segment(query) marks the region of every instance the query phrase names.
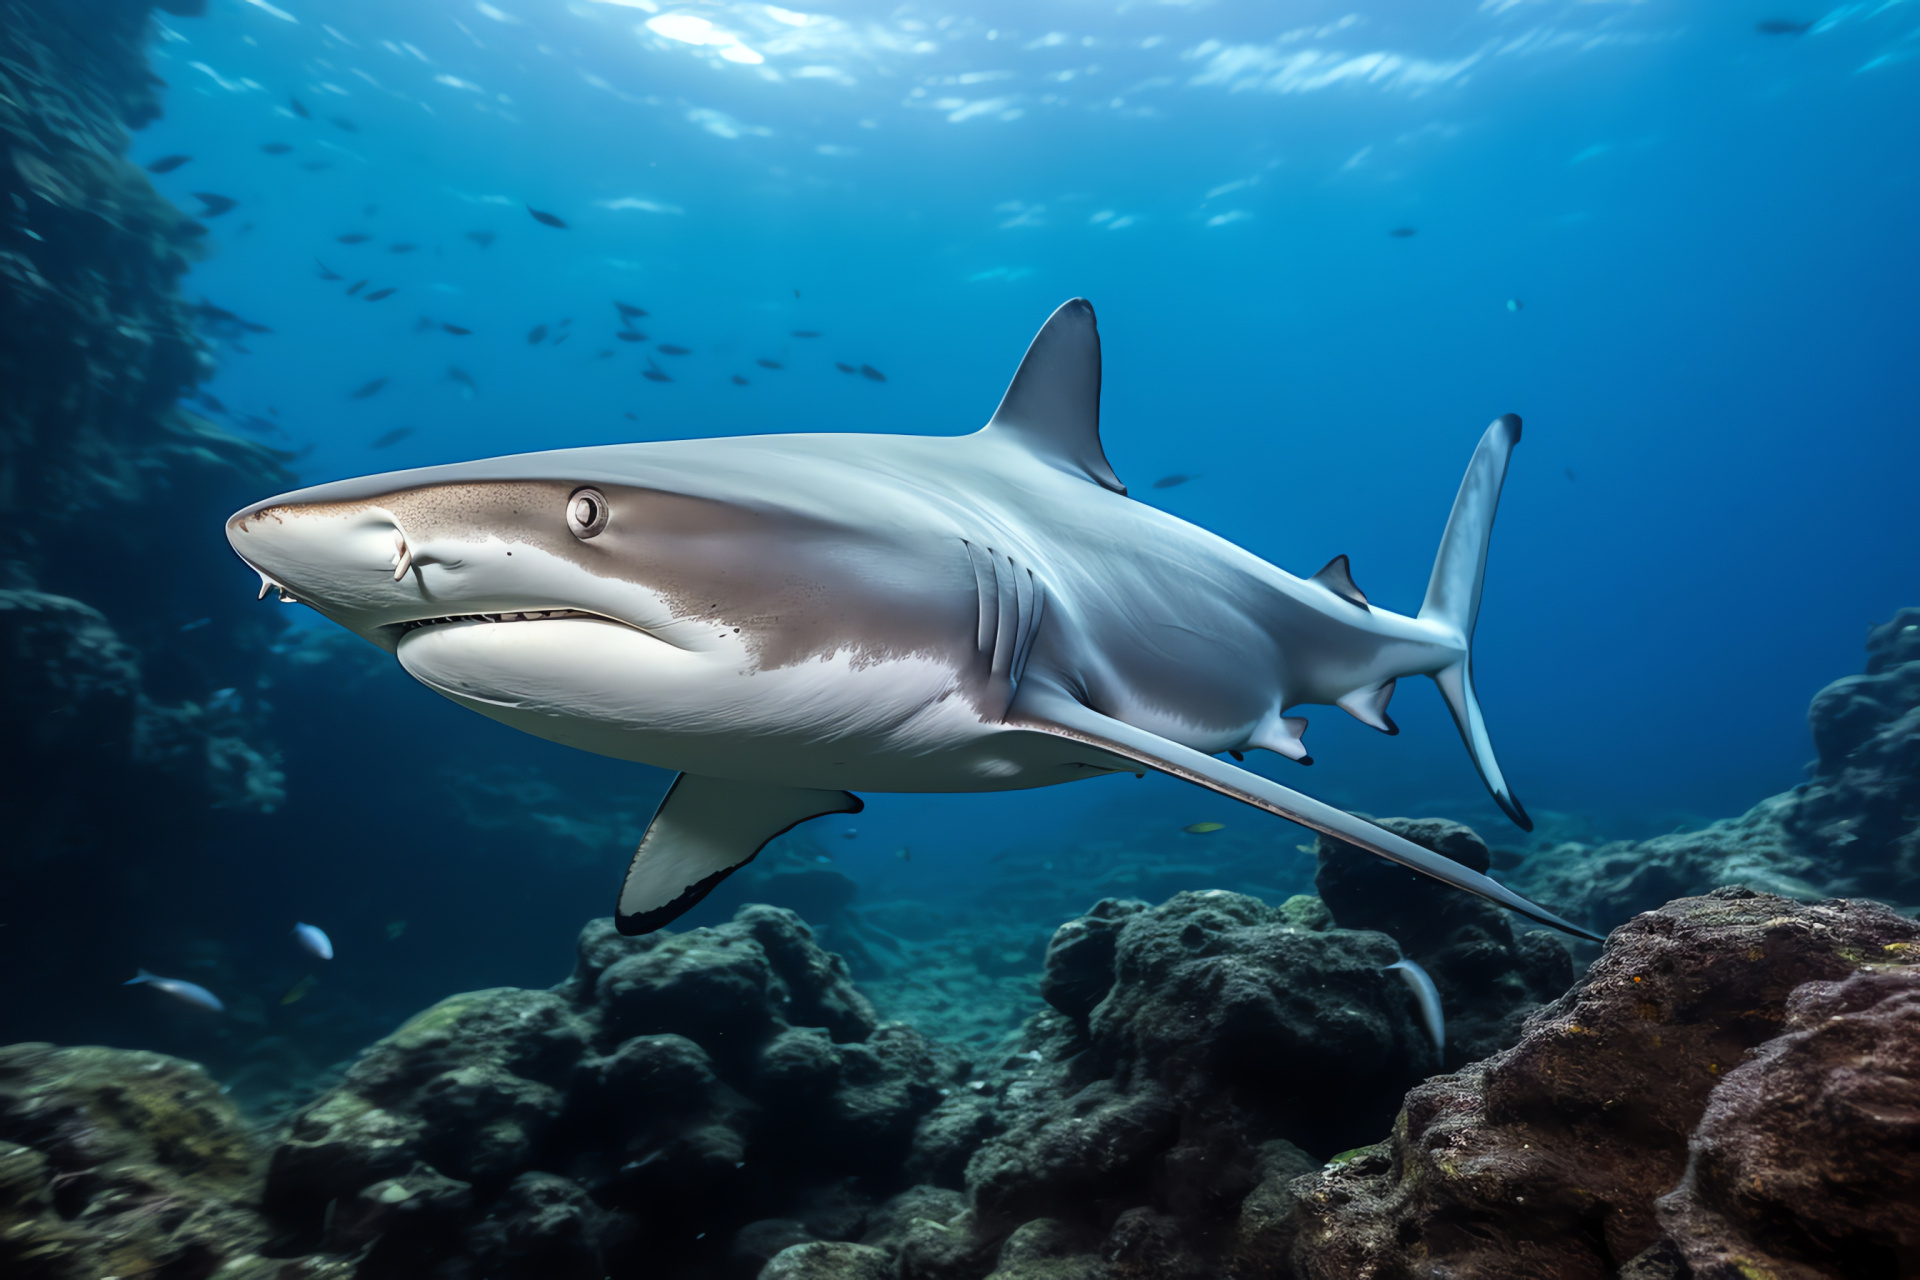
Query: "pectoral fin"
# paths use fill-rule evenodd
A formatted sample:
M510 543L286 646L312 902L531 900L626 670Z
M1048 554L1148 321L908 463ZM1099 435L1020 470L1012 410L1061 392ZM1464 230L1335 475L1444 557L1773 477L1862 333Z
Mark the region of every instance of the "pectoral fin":
M615 918L619 933L636 936L658 930L697 904L725 878L753 859L770 840L808 819L830 813L855 813L864 808L862 801L848 792L784 787L682 774L676 779L654 815L630 865L619 897Z
M1114 756L1196 784L1339 839L1505 907L1542 924L1582 938L1602 942L1598 936L1551 913L1490 878L1357 817L1253 773L1099 713L1052 684L1030 678L1021 687L1006 721L1011 726L1080 742L1109 759Z

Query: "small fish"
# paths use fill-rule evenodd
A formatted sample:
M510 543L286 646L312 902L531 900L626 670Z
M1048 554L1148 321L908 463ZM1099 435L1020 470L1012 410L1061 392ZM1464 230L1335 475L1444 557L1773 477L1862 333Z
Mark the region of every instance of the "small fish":
M691 354L691 350L674 344L664 343L658 345L656 349L662 353L671 356L682 356Z
M185 980L160 977L140 968L135 977L122 985L146 984L184 1003L215 1012L224 1012L224 1005L215 995L202 986Z
M457 336L469 336L473 333L471 329L444 321L440 323L440 328L446 333Z
M388 383L389 379L384 376L370 380L350 393L350 398L358 400L370 398L380 392Z
M1414 995L1425 1027L1437 1050L1445 1052L1445 1027L1443 1010L1438 990L1432 979L1424 969L1413 961L1403 958L1384 968L1388 971L1398 971Z
M463 398L471 399L473 394L477 392L477 384L471 375L458 367L450 365L447 370L447 378L462 388Z
M414 329L416 333L426 332L438 327L438 323L429 316L422 315L416 322Z
M1810 22L1778 19L1756 21L1755 26L1756 32L1767 35L1802 35L1808 32L1814 24Z
M1152 483L1151 488L1158 490L1163 490L1181 486L1191 481L1194 477L1184 473L1174 473L1162 477Z
M178 629L179 633L189 633L211 624L210 617L203 617L181 625Z
M331 161L320 159L301 162L300 168L308 172L318 172L330 169L334 166Z
M1570 468L1566 468L1565 473L1566 477L1569 482L1575 482L1576 477L1574 471Z
M534 219L544 225L560 229L568 229L568 224L556 214L535 209L529 205L526 209Z
M647 340L648 334L632 329L623 329L616 332L616 339L627 342L636 343Z
M853 840L858 838L859 832L857 828L846 828L839 833L842 839L847 840Z
M897 860L911 862L911 851L909 846L903 846L895 851L894 856Z
M207 704L209 710L224 709L238 709L241 702L237 689L232 686L214 691L210 696Z
M647 317L649 314L645 309L616 300L613 304L624 320Z
M790 336L803 339L814 339L823 336L822 331L804 330L792 330Z
M316 257L315 261L319 268L319 277L324 281L333 282L343 280L344 276L334 272Z
M572 335L569 333L563 333L556 337L550 345L554 346L558 346L566 342Z
M1417 234L1417 228L1403 226L1391 229L1388 234L1394 238L1408 238Z
M297 97L289 96L289 105L293 114L302 119L311 119L311 113L300 101Z
M638 415L631 411L623 411L623 417L631 421L639 421Z
M545 339L549 331L546 324L538 324L531 329L527 336L527 342L531 345L537 345Z
M1203 821L1186 826L1181 829L1187 834L1202 835L1211 834L1224 829L1226 824L1210 821Z
M290 144L278 142L261 143L260 150L266 154L275 156L287 154L294 149Z
M219 217L235 208L239 203L236 199L216 193L208 192L196 192L191 194L204 205L199 216L208 218Z
M297 945L320 960L330 960L334 958L334 948L327 934L317 926L297 921L291 932L291 937Z
M347 296L352 296L356 294L369 283L369 279L363 279L357 281L346 290Z
M781 370L785 367L780 362L769 359L761 358L754 361L759 367L771 370Z
M226 412L226 408L221 400L209 392L202 392L196 398L197 402L211 412L222 413Z
M329 118L331 123L346 132L355 133L359 132L359 126L352 120L343 116L336 115Z
M642 376L651 381L662 383L667 383L673 381L671 377L657 367L651 367L642 371Z
M466 238L472 241L482 248L489 248L496 238L495 233L488 231L470 231L465 234Z
M390 942L402 936L407 930L407 921L403 919L391 921L385 926L385 935Z
M883 373L869 364L862 364L859 368L860 374L869 380L884 383L888 380Z
M356 245L365 242L371 238L367 233L349 232L335 237L337 242L344 245Z
M309 994L319 985L318 979L312 974L308 974L291 986L280 999L279 1003L284 1006L296 1003Z
M738 374L731 375L731 382L737 386L745 386L749 385L749 380L743 376Z
M835 362L835 368L845 374L855 374L858 370L853 366L843 362Z
M398 291L393 287L385 287L368 293L365 300L372 302L377 302L391 296Z
M156 159L145 166L149 172L158 175L169 173L190 162L192 157L182 154L172 154Z
M1524 309L1524 303L1520 300L1516 298L1509 298L1505 304L1506 309L1512 312L1516 313Z
M396 254L404 254L416 251L419 246L413 243L407 243L403 242L394 244L390 246L388 252Z
M413 434L414 429L410 427L398 427L383 433L370 442L369 448L376 450L388 448Z

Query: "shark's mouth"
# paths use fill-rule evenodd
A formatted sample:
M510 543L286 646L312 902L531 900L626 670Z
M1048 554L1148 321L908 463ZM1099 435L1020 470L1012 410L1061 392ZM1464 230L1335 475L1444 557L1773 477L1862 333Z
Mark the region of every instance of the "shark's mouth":
M580 619L612 623L623 626L630 625L613 618L580 610L564 609L534 610L448 615L417 619L391 624L380 628L396 642L405 635L427 628L461 623L480 622L493 624L568 619Z

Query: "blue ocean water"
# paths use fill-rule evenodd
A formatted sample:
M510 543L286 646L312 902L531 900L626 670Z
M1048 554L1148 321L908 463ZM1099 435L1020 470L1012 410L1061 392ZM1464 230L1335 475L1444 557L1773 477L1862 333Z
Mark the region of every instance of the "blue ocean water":
M1490 418L1511 410L1527 420L1496 530L1476 648L1479 691L1506 770L1528 807L1625 837L1738 811L1801 777L1808 696L1857 664L1863 630L1915 598L1920 184L1920 11L1908 4L1578 3L858 5L799 11L761 4L215 0L203 17L165 17L152 56L168 87L164 116L137 136L135 159L193 156L155 184L190 212L200 191L231 198L185 288L270 330L222 343L211 391L228 422L291 450L306 481L518 451L625 440L816 430L961 434L986 421L1035 328L1065 298L1092 300L1105 342L1105 448L1132 492L1304 576L1343 552L1371 598L1412 612L1467 456ZM392 672L277 708L291 798L230 861L255 895L372 941L388 918L412 921L419 991L547 979L579 919L606 912L632 840L668 775L568 752L470 716ZM1120 777L1037 792L963 797L869 796L865 814L818 823L822 853L872 897L941 898L1059 848L1218 821L1271 845L1279 888L1311 877L1298 830L1171 781ZM1510 840L1432 690L1404 686L1394 703L1402 735L1385 739L1330 708L1310 709L1314 769L1258 765L1324 800L1373 813L1449 813ZM461 843L504 805L545 812L548 837L522 848ZM646 342L619 341L616 301L645 309ZM237 560L207 597L251 595L257 581ZM353 843L301 844L321 815L358 833ZM289 646L308 644L329 624L285 608ZM433 821L453 793L477 797L459 825Z

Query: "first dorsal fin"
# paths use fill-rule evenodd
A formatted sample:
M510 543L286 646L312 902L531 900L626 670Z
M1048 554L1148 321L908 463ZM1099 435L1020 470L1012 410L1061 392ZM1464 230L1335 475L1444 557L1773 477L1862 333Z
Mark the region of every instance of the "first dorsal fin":
M1370 605L1364 593L1352 579L1348 555L1342 554L1335 557L1310 579L1351 603L1370 612Z
M1059 306L1034 339L985 432L990 436L1009 439L1054 466L1081 472L1103 487L1124 495L1128 491L1107 462L1099 437L1099 402L1101 382L1101 355L1094 310L1087 300L1077 297Z

